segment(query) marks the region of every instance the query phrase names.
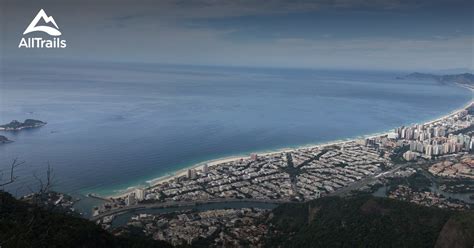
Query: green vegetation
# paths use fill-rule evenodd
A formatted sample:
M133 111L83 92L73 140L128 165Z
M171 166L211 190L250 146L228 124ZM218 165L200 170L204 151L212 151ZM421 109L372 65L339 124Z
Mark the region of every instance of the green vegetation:
M0 247L4 248L15 247L27 248L28 247L81 247L88 248L99 247L103 248L108 247L171 247L168 243L152 240L144 237L132 235L115 236L102 229L97 225L87 220L59 213L50 212L13 198L10 194L0 191Z
M465 179L445 179L443 178L439 180L441 184L440 189L441 189L446 192L455 193L474 193L474 182L473 180Z
M47 123L38 120L30 119L26 119L23 123L16 120L14 120L7 124L1 125L0 124L0 129L7 130L19 130L27 128L33 128L42 126L46 124Z
M294 204L285 204L274 209L271 220L272 228L266 244L270 247L435 247L447 247L442 244L449 244L450 240L456 239L458 247L471 247L474 243L474 221L468 221L474 218L474 212L456 212L435 208L429 208L390 199L373 197L368 195L360 195L345 199L336 197L327 197L306 203Z
M411 188L415 191L430 191L430 189L429 189L432 185L432 181L424 175L420 173L416 173L408 177L399 178L395 178L390 181L388 191L391 191L399 185L405 185Z
M439 236L435 247L473 247L474 233L474 215L470 212L463 212L453 216L444 226Z

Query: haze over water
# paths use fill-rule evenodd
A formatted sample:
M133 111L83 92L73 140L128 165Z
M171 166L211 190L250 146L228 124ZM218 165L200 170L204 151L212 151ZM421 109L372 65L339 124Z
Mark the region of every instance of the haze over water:
M316 70L178 66L146 64L127 64L85 63L62 61L45 65L12 63L4 66L0 86L0 123L6 123L12 120L37 119L48 122L45 127L18 132L0 132L16 142L0 146L0 168L5 168L15 156L27 162L18 171L19 181L9 189L19 194L27 193L34 183L33 174L43 175L48 162L53 166L56 179L56 190L71 193L86 193L93 192L109 194L203 161L222 157L350 138L385 131L400 126L433 119L462 106L471 99L471 93L465 88L428 81L400 80L395 78L411 72L325 71Z

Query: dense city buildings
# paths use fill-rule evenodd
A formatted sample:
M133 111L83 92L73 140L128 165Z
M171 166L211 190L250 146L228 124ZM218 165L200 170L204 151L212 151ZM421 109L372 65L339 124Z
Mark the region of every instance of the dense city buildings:
M446 118L422 125L417 125L410 127L405 127L397 128L391 136L398 139L408 142L410 150L404 158L408 160L414 160L416 157L421 156L428 158L465 151L469 151L473 149L473 141L471 140L471 136L460 133L458 134L453 134L454 132L470 127L472 123L472 116L468 114L468 110L462 110Z
M453 161L447 160L436 163L429 167L428 171L436 176L442 177L462 179L469 179L474 180L474 159L470 157L466 157L457 161Z
M430 207L435 207L442 208L459 210L466 209L470 209L469 205L461 201L447 198L440 194L435 193L428 191L415 191L409 187L402 185L398 185L395 190L391 191L388 196L390 198L405 201L411 202L420 205Z
M142 228L145 234L157 240L161 240L166 241L174 245L190 245L199 240L206 240L213 247L233 247L250 246L254 247L263 242L264 235L267 231L268 227L261 223L268 210L253 208L242 208L240 209L224 209L201 211L187 211L164 214L139 214L132 217L128 223L128 226Z

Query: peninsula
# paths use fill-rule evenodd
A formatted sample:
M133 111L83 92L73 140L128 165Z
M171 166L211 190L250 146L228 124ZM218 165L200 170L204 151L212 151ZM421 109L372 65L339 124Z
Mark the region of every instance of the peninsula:
M16 131L29 128L35 128L43 126L47 124L48 123L38 120L31 119L27 119L23 122L19 122L21 121L14 120L7 124L1 125L0 126L0 131Z
M429 80L433 80L442 83L457 83L463 85L472 87L473 85L474 87L474 75L470 73L457 74L443 75L439 75L415 72L408 75L403 78L408 79L414 79Z

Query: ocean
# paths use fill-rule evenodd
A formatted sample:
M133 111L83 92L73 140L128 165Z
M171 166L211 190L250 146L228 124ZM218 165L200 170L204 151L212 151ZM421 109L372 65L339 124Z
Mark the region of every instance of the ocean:
M49 123L44 127L16 132L0 132L16 142L0 145L0 168L5 170L14 157L26 162L15 172L19 179L6 189L17 195L28 193L38 188L38 178L44 177L49 162L54 172L54 189L65 193L78 194L96 193L104 195L112 194L132 186L143 185L149 180L165 175L203 161L224 157L352 138L389 130L399 126L423 122L446 114L466 104L471 98L471 91L455 85L428 81L396 79L411 72L352 71L328 70L187 66L133 63L83 62L62 60L35 64L18 61L2 65L0 87L0 123L7 123L13 120L38 119Z

